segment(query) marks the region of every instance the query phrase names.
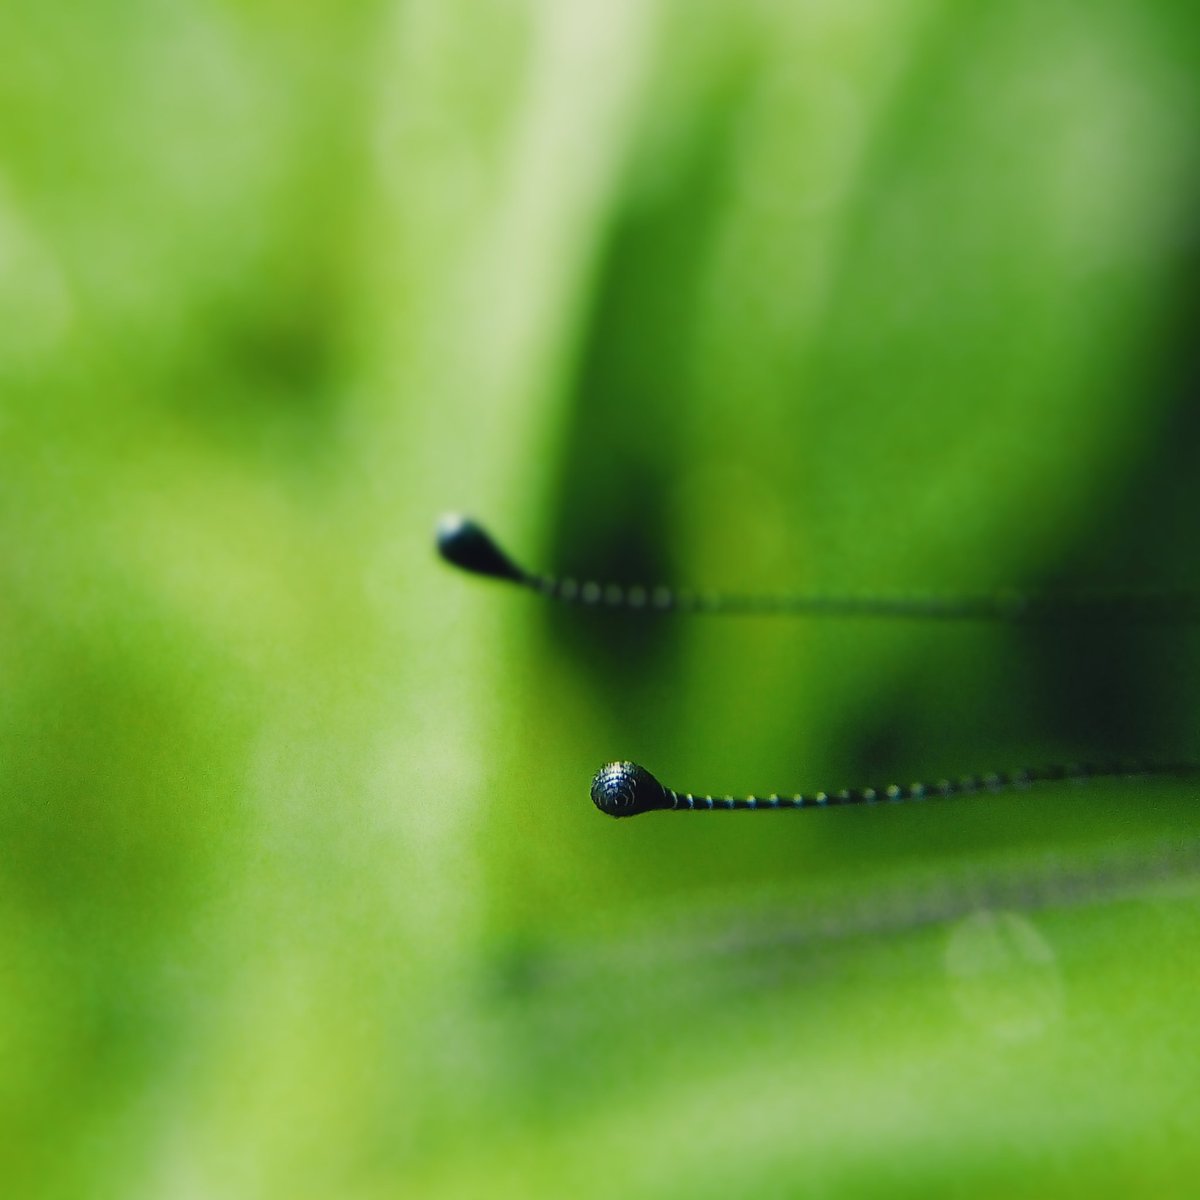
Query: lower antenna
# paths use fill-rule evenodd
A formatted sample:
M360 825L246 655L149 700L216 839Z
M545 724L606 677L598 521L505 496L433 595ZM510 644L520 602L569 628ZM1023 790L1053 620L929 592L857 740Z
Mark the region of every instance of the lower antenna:
M683 811L804 809L919 801L923 799L997 793L1041 783L1107 778L1141 778L1153 776L1188 775L1200 774L1200 762L1077 764L1050 766L926 783L803 794L734 797L681 793L663 784L647 769L628 760L605 764L593 778L590 797L601 812L617 818L633 816L652 811Z

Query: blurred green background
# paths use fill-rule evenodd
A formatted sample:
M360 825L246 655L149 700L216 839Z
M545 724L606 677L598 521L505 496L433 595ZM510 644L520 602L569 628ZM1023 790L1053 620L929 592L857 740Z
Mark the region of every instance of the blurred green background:
M1196 754L1200 644L1181 628L1011 629L879 621L645 620L551 610L529 595L453 575L431 553L433 520L447 508L476 514L529 567L600 579L876 593L1102 585L1196 585L1200 14L1195 5L1117 0L961 5L915 0L419 0L359 4L154 0L66 5L7 0L0 11L0 1071L0 1191L14 1197L231 1197L1187 1195L1199 1170L1195 785L1166 781L1049 788L986 802L823 813L604 820L586 797L595 767L628 756L691 791L809 790L1117 754Z

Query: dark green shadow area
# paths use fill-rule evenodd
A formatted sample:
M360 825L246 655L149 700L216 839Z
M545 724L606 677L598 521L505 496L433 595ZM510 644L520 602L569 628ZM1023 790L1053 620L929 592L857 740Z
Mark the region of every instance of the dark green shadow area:
M675 497L681 453L681 417L695 402L696 322L716 225L724 212L740 122L753 80L751 64L739 62L729 77L713 86L669 150L669 158L642 167L651 178L631 177L624 202L609 219L582 342L552 508L556 517L549 551L555 573L576 578L646 585L680 583L673 525L679 516ZM609 697L669 687L684 632L676 621L571 609L549 613L549 635Z

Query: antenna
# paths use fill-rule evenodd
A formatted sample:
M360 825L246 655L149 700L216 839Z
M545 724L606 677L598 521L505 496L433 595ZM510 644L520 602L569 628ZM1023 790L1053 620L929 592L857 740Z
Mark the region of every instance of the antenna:
M999 793L1045 782L1083 781L1090 779L1200 774L1200 762L1075 764L1020 769L1012 772L962 777L956 780L942 779L932 784L922 783L805 794L733 797L681 793L663 784L647 769L628 760L606 763L593 778L590 797L601 812L619 819L653 811L744 811L821 808L921 801L925 799Z
M628 585L535 574L518 565L478 523L460 515L447 515L437 524L436 541L438 552L445 561L467 572L513 583L559 602L628 612L849 617L879 617L981 621L1043 621L1192 622L1200 620L1200 593L1193 591L1092 591L1039 594L1012 592L973 596L901 595L818 595L784 594L755 596L702 593L662 586Z
M696 593L659 586L608 584L535 574L518 565L478 523L464 516L448 515L437 526L437 549L444 560L467 572L513 583L560 602L632 611L732 614L768 614L978 620L1091 620L1192 622L1200 618L1200 592L1082 592L959 597L770 595L757 597ZM599 811L618 818L654 811L772 810L834 807L920 801L929 798L993 794L1043 783L1200 774L1200 762L1068 764L911 784L800 794L732 797L681 793L663 784L647 769L628 760L605 764L592 779L591 798Z

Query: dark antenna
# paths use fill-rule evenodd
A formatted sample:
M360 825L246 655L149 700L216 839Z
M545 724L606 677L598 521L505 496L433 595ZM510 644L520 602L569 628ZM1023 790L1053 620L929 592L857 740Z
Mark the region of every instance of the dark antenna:
M1017 771L906 785L801 794L733 797L681 793L661 783L652 773L634 762L620 761L607 764L596 773L591 786L591 798L599 811L618 818L654 811L744 811L821 808L920 801L925 799L999 793L1045 782L1083 781L1089 779L1192 775L1200 773L1200 762L1075 764L1021 769Z
M447 515L437 526L437 549L444 560L468 572L513 583L559 602L628 612L906 618L988 621L1044 621L1193 622L1200 619L1200 593L1193 591L1093 591L1040 594L1005 593L971 596L847 595L780 595L747 596L701 593L664 586L623 585L536 574L518 565L477 522L463 516Z

